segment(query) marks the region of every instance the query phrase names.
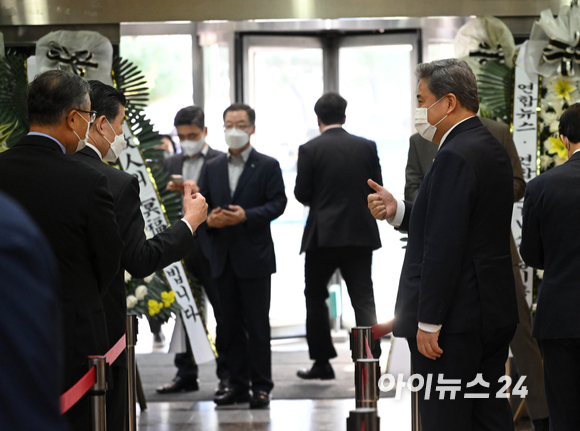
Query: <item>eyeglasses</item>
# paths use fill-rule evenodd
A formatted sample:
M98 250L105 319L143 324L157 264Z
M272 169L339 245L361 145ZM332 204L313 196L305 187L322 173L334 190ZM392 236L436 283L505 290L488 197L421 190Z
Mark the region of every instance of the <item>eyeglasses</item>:
M79 112L81 112L89 114L89 123L93 123L95 121L97 113L96 111L87 111L79 109L75 109Z

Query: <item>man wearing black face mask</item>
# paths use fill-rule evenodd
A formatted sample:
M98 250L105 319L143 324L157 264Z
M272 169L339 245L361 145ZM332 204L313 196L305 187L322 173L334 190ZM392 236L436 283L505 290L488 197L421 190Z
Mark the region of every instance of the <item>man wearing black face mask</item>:
M30 83L27 100L31 132L9 150L0 154L0 189L10 195L26 209L48 240L57 260L62 291L65 372L62 392L69 389L88 371L87 355L103 355L108 351L109 343L103 306L101 299L118 270L123 245L115 218L113 201L106 176L93 168L79 164L66 154L75 152L84 146L90 124L95 118L95 113L90 111L89 84L70 72L52 70L39 75ZM90 428L89 398L85 396L65 414L72 430L85 430Z
M109 187L115 203L115 215L124 245L121 260L121 266L103 299L107 321L110 349L125 334L127 309L124 276L125 270L135 277L142 278L181 259L192 249L194 241L193 234L199 224L205 220L208 208L202 195L191 195L191 189L187 186L184 201L184 218L149 240L145 236L144 230L145 224L140 208L139 189L138 180L133 176L102 162L116 160L126 146L122 125L125 120L125 108L126 100L123 94L114 88L98 81L90 81L90 94L96 119L90 130L86 148L72 156L77 160L93 167L104 174L109 180ZM126 420L127 394L127 367L126 356L124 353L111 365L113 380L107 391L107 430L122 430Z

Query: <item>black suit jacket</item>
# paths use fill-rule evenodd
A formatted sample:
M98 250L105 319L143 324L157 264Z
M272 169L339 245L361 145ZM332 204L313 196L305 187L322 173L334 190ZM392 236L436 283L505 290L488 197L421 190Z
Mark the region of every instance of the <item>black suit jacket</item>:
M580 301L580 226L579 222L580 208L580 197L577 192L580 181L580 153L576 153L567 162L544 173L529 182L524 202L522 239L520 250L523 260L530 266L545 270L539 294L533 329L533 336L539 339L580 338L580 315L578 308Z
M144 230L145 225L140 208L139 186L137 178L127 173L113 167L101 161L99 157L93 149L87 147L70 157L80 162L85 163L96 169L107 177L110 191L114 200L116 219L124 245L121 261L121 267L115 276L103 299L111 348L126 332L126 317L127 313L124 271L126 270L134 277L143 278L183 258L193 247L193 235L184 222L179 221L166 230L147 240ZM125 353L115 362L115 366L126 367L127 363Z
M104 355L109 348L104 310L101 299L119 269L121 253L123 246L115 216L113 201L106 176L93 168L79 163L63 153L57 143L46 137L29 135L23 138L11 149L0 154L0 188L20 203L28 212L47 238L57 260L62 287L65 353L65 369L64 390L68 388L87 372L87 355Z
M510 230L513 201L513 175L509 156L505 149L482 124L478 118L470 118L455 127L447 137L422 183L414 204L405 201L406 210L402 228L409 230L409 239L401 276L395 312L394 332L395 336L416 337L418 322L443 325L441 333L461 333L484 329L501 328L518 323L515 289L510 252Z
M369 178L382 185L381 169L375 142L349 134L343 128L332 128L327 130L318 137L299 147L296 183L294 193L299 202L310 207L308 218L304 231L300 252L321 247L361 246L376 249L381 246L377 224L367 208L367 196L374 191L366 184Z
M25 212L15 201L0 192L0 296L0 340L2 347L0 397L2 404L0 411L0 422L5 430L32 430L63 431L67 429L60 411L59 397L61 393L62 361L62 330L60 293L56 262L45 238Z
M207 161L201 175L199 187L202 195L206 198L210 211L217 207L226 208L230 205L240 205L245 211L247 220L239 224L218 229L208 228L207 233L211 243L211 252L210 261L212 277L217 278L222 274L228 258L235 274L242 278L255 278L268 276L276 271L276 265L273 242L271 237L270 222L280 216L284 211L287 201L281 170L278 161L253 149L252 148L232 198L230 193L227 155L225 154Z

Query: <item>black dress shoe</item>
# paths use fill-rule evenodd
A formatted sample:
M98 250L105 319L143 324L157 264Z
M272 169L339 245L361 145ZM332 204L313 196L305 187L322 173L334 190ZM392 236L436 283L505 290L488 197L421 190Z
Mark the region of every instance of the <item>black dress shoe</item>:
M216 396L214 399L214 401L217 406L224 406L247 402L250 401L250 395L248 391L244 391L226 390L224 394Z
M314 379L328 380L336 378L332 366L328 363L322 365L315 363L310 370L306 370L302 369L297 372L297 376L303 379L308 379L306 380Z
M172 382L164 386L157 388L155 392L161 394L196 391L200 389L197 380L198 379L189 379L178 377L176 377Z
M217 396L225 394L228 389L229 385L229 379L225 378L227 379L221 379L219 382L214 395Z
M270 401L270 394L267 392L258 390L253 392L252 398L250 400L250 409L258 409L265 408L269 407Z

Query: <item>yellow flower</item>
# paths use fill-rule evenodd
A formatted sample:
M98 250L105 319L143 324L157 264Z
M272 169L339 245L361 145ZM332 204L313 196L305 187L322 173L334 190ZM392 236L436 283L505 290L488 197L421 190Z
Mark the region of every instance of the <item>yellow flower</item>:
M148 300L149 316L153 316L159 313L162 308L164 307L163 303L157 301L153 299Z
M567 157L567 152L566 148L564 144L559 137L557 138L553 137L549 137L548 139L544 141L544 147L548 153L556 153L560 159L566 160L568 156Z
M175 293L174 291L171 291L167 292L162 292L161 295L163 303L166 308L169 308L171 304L175 301Z
M573 85L567 80L559 78L551 88L556 92L556 96L566 100L570 100L570 93L576 90L577 87Z

